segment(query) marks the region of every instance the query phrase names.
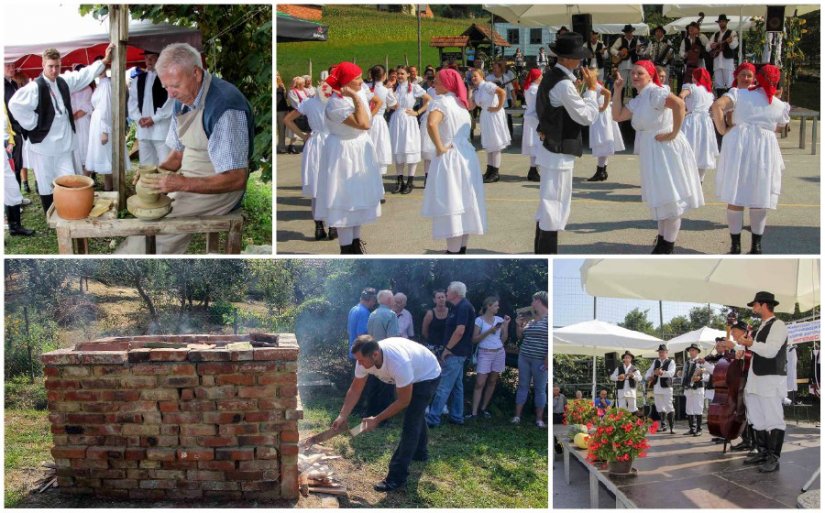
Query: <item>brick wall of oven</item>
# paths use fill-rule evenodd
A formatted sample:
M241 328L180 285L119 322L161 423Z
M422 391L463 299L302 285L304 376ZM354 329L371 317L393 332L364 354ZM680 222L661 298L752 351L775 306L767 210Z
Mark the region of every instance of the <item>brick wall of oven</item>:
M63 492L129 499L186 499L209 498L232 499L289 498L297 497L298 420L302 415L297 389L297 343L291 334L272 335L131 337L108 338L43 355L58 483ZM277 347L255 347L251 349L187 349L185 344L210 343L219 344L253 340L277 342ZM150 348L151 343L180 344L182 348Z

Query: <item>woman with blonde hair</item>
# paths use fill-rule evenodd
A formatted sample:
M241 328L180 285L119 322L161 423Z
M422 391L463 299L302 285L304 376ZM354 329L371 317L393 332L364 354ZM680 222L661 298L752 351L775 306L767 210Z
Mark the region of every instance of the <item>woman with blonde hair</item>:
M504 372L506 355L504 345L507 341L509 333L509 324L511 320L509 316L501 317L497 315L499 311L499 299L493 295L484 300L481 310L482 315L476 318L472 342L477 345L477 361L476 370L477 374L473 394L471 414L467 416L468 420L475 418L480 414L487 419L492 416L488 410L500 373Z

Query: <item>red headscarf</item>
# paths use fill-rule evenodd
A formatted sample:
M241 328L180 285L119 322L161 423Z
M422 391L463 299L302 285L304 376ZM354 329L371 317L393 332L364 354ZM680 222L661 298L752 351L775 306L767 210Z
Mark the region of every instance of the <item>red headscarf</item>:
M639 60L634 64L645 69L651 78L654 84L662 88L662 85L657 73L655 66L653 62L649 60Z
M737 67L733 73L734 84L735 82L736 84L737 78L741 71L746 70L750 70L755 76L756 70L754 64L747 62L743 62Z
M354 63L348 62L342 62L333 68L326 80L326 83L328 83L334 91L340 91L342 87L348 84L358 77L362 75L362 69Z
M454 93L458 102L466 109L469 108L467 97L467 91L462 77L455 69L446 68L439 71L437 75L441 82L448 91Z
M711 78L709 73L706 69L702 68L696 68L692 73L693 84L704 87L708 92L713 92Z
M757 82L761 88L765 91L769 104L771 103L779 84L781 76L781 72L776 66L768 64L764 64L757 72L755 76Z
M534 81L541 80L542 74L541 69L535 68L530 70L526 79L523 86L524 90L528 89Z

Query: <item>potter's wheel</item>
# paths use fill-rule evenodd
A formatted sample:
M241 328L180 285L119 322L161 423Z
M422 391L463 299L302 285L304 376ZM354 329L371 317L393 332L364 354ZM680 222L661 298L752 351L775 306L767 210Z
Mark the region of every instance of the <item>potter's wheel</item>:
M127 210L138 219L149 220L155 220L166 216L171 210L172 199L165 195L159 195L157 202L151 203L145 203L137 194L127 198Z

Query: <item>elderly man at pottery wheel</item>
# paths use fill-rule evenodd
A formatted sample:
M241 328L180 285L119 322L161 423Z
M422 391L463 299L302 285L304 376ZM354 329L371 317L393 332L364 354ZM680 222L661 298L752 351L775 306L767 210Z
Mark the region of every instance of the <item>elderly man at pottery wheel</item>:
M248 174L249 159L253 152L254 122L251 106L243 95L234 85L214 76L202 67L201 57L196 49L186 43L175 43L164 48L156 64L157 73L170 98L175 100L174 112L166 142L172 151L159 167L170 172L144 176L143 182L149 188L161 193L168 193L173 200L172 211L167 217L185 217L227 214L239 205L245 191ZM157 253L184 253L191 238L191 234L157 235ZM118 248L117 253L126 254L145 253L145 238L132 236Z

